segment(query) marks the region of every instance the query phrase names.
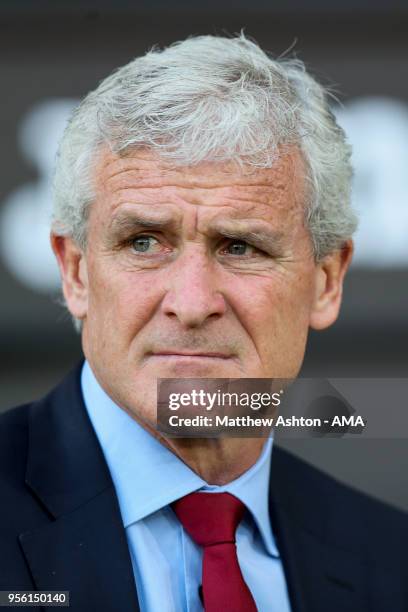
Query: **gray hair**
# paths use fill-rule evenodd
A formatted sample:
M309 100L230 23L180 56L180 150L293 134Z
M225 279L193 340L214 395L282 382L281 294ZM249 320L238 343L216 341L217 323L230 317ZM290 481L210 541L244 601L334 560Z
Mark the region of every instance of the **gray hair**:
M317 261L338 248L355 232L357 221L350 204L351 177L350 148L329 107L327 91L306 71L302 62L297 59L272 59L256 44L242 34L233 38L198 36L174 44L162 50L154 49L117 70L84 98L74 113L66 129L58 152L54 186L55 194L52 230L59 234L72 236L81 247L85 248L88 210L94 198L94 170L101 145L108 145L113 152L123 155L135 147L149 147L176 165L194 165L204 161L221 161L234 160L241 164L263 168L272 166L280 150L287 145L299 146L307 169L308 195L305 205L305 216Z

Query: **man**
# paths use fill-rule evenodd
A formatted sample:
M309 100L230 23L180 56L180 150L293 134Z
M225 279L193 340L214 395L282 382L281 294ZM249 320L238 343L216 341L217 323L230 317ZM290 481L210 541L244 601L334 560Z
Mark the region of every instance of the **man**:
M326 612L401 612L408 608L404 515L349 489L276 447L272 453L272 438L170 438L156 431L156 378L295 378L301 368L309 328L324 329L335 322L340 308L343 280L350 262L355 218L350 206L350 150L327 105L325 93L297 60L273 61L244 36L233 38L196 37L136 59L103 81L77 108L61 143L56 170L52 245L59 263L66 304L81 332L85 361L44 400L12 410L1 418L1 590L69 591L72 611L205 611Z

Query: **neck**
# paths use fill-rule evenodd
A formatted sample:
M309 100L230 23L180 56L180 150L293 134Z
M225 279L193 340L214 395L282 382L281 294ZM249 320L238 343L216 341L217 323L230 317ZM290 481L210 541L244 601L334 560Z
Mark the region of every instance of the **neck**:
M207 438L169 438L159 437L159 441L166 446L205 481L212 485L223 485L235 480L255 464L260 455L266 439L262 438L223 438L219 439Z
M168 438L161 434L148 421L136 417L135 414L124 408L124 410L155 438L172 452L208 484L222 486L238 478L255 464L263 449L266 439L261 437L253 438Z

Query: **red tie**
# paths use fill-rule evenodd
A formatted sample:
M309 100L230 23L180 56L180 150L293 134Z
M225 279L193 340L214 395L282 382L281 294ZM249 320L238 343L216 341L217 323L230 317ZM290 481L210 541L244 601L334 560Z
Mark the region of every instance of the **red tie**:
M238 562L235 541L235 531L246 509L242 502L229 493L192 493L173 503L172 507L184 528L195 542L204 548L203 557L202 586L205 612L218 612L222 611L241 612L256 612L257 608L251 593L244 580Z

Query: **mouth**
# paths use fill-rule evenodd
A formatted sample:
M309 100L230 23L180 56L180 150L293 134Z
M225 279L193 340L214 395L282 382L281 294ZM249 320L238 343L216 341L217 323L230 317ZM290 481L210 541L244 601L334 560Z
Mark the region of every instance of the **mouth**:
M233 356L219 352L192 352L186 351L166 350L162 350L164 351L151 352L147 354L148 357L161 358L165 359L188 360L197 360L214 359L225 360L229 359Z

